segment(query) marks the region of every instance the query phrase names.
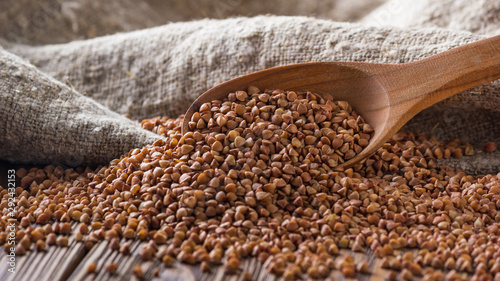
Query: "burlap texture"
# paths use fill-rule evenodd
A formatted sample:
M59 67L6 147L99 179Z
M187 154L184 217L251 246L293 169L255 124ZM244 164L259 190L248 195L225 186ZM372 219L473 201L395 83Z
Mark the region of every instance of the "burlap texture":
M439 27L459 31L468 31L478 34L488 35L492 36L500 34L500 1L494 0L480 0L476 1L460 0L397 0L389 0L361 20L362 24L378 26L392 26L400 28L424 28Z
M467 32L455 32L437 29L404 30L393 28L377 28L348 23L342 23L303 17L260 16L252 18L236 18L224 20L205 20L171 24L155 28L63 44L38 47L14 46L9 50L28 60L40 69L59 80L68 82L78 90L115 111L124 114L128 112L135 120L163 114L174 116L181 114L194 99L209 88L237 76L274 66L311 61L361 61L391 63L401 63L419 59L484 38ZM457 96L447 103L456 106L464 106L477 101L484 107L494 110L500 99L498 92L491 91L496 87L488 85L479 90ZM482 95L486 91L494 94Z
M64 44L35 47L6 44L8 50L31 62L42 71L70 85L80 92L121 114L128 113L135 119L164 115L176 116L184 112L192 100L211 87L237 76L273 66L310 61L361 61L399 63L420 59L445 50L478 40L485 37L465 31L457 31L434 28L404 28L372 26L302 17L259 16L252 18L234 18L223 20L205 20L181 23L174 23L149 29ZM500 141L500 131L499 120L500 88L497 81L450 98L426 110L414 118L407 126L414 132L432 133L442 139L459 138L473 143L478 149L486 141ZM464 157L459 167L478 172L498 172L499 160L498 154L480 154L474 159ZM17 161L23 161L23 157L18 157Z
M62 43L80 39L87 39L119 32L137 30L166 24L171 22L186 21L207 18L223 19L228 17L243 16L254 16L264 14L312 16L338 21L351 21L359 19L386 0L277 0L270 1L256 0L249 1L241 0L198 0L194 1L176 0L109 0L105 1L85 0L1 0L0 5L0 36L11 42L35 45Z
M0 120L0 155L2 159L17 162L34 164L43 163L56 163L74 166L88 164L105 163L111 159L136 147L151 143L161 137L143 129L137 124L118 114L113 112L91 99L82 95L51 77L41 72L34 67L0 48Z

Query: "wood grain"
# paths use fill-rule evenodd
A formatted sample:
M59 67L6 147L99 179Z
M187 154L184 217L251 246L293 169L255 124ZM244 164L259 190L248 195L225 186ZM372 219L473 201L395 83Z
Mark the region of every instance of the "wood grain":
M126 256L116 251L111 251L108 247L108 242L103 241L94 246L90 251L86 252L82 243L73 241L70 246L64 248L52 246L45 252L30 251L27 255L17 258L17 272L13 274L7 271L6 262L6 256L3 250L0 256L0 280L10 281L51 280L80 280L84 281L97 280L137 280L132 274L132 270L136 265L140 265L144 273L144 280L167 281L185 280L218 281L238 281L243 280L243 274L231 275L225 274L222 266L215 267L210 274L202 273L199 267L176 263L173 268L165 268L159 260L144 262L138 258L138 252L143 241L134 241L131 246L132 254ZM382 269L371 252L361 253L353 253L347 250L343 250L338 257L339 259L346 255L352 255L356 262L368 261L371 267L372 274L357 274L356 280L383 280L386 274L386 270ZM253 258L244 260L241 269L249 272L253 278L252 280L265 281L284 280L269 273L260 262ZM118 273L112 276L104 270L105 265L112 262L118 264ZM87 274L87 268L90 262L96 262L99 270L93 274ZM346 280L338 270L333 270L329 276L334 280ZM152 275L154 268L159 270L159 276Z
M206 281L244 281L243 270L249 271L254 281L283 281L284 279L271 274L265 269L265 264L261 264L256 258L243 260L240 274L232 275L225 274L223 266L214 267L211 273L203 273L198 266L192 266L176 262L172 268L165 268L159 259L145 262L139 258L139 249L144 242L137 240L122 240L121 242L131 242L131 255L124 255L116 251L110 250L106 241L102 241L97 244L89 251L85 250L82 242L76 242L71 235L69 247L51 246L44 252L29 251L26 256L17 257L17 268L14 274L7 271L7 257L4 251L0 251L0 281L63 281L67 280L74 281L103 281L138 280L132 273L132 269L137 265L141 265L144 275L143 280L152 281L191 281L195 280ZM329 276L331 280L341 280L378 281L385 280L388 274L387 270L381 267L381 260L376 257L371 250L367 249L364 253L354 252L343 249L337 257L336 261L342 260L345 256L350 255L354 257L356 264L367 261L370 266L370 274L356 274L355 279L346 279L338 269L332 270ZM118 272L112 276L104 270L105 266L112 262L118 265ZM97 265L97 273L87 274L88 265L94 261ZM158 276L154 275L154 269L158 269ZM464 278L471 278L467 274L463 274ZM73 230L79 226L73 223Z

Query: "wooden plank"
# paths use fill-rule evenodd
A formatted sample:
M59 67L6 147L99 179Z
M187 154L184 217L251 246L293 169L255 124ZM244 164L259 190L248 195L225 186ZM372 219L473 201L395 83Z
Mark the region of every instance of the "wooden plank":
M69 243L69 247L49 246L46 251L38 252L32 249L22 256L16 256L16 264L17 270L15 274L10 274L6 267L8 258L3 249L0 258L1 267L0 268L0 280L33 281L31 280L44 281L48 281L67 280L70 275L86 254L83 244L74 241L74 236L68 236ZM72 222L72 228L76 230L77 224Z
M27 256L16 256L16 260L15 262L16 264L15 273L12 273L8 271L8 267L7 262L8 258L2 246L2 255L0 259L0 264L2 265L0 268L0 280L10 281L13 280L18 280L18 278L23 276L22 273L23 266L22 266L28 258Z
M138 257L138 253L142 244L140 241L134 241L131 246L132 255L126 256L109 249L107 242L102 242L95 246L84 258L68 280L81 280L85 281L96 280L136 280L132 275L133 266L140 265L144 274L144 280L167 281L187 280L216 281L226 280L231 281L238 281L243 280L243 274L235 275L229 275L224 273L223 266L214 267L211 274L202 273L198 266L190 266L176 262L173 268L166 269L159 260L144 262ZM365 260L369 263L376 278L371 274L356 274L356 280L383 280L387 274L386 270L381 269L379 264L377 269L375 269L377 260L371 251L364 253L353 253L347 250L342 250L337 259L342 259L347 255L353 255L357 264ZM255 258L243 260L241 273L247 271L255 278L252 280L265 281L269 281L284 280L268 272L265 268L265 264L262 264ZM118 269L117 275L111 275L104 270L105 266L111 262L117 263ZM98 272L94 274L86 274L88 264L93 261L98 264ZM329 276L334 280L346 280L339 270L333 270ZM161 272L158 277L153 276L153 269L157 269Z
M51 245L45 252L30 251L26 256L17 257L17 271L14 275L7 271L7 256L3 250L0 254L0 280L11 281L30 281L34 280L41 281L63 280L88 281L94 280L99 281L137 280L132 273L134 266L140 265L144 273L144 280L161 281L197 280L206 281L243 281L243 274L233 275L225 274L222 266L214 267L211 274L202 273L198 266L187 265L176 262L173 268L167 268L157 259L152 261L144 262L138 256L141 246L144 242L134 240L131 244L131 255L124 255L116 251L110 250L106 241L100 242L87 252L81 242L72 241L70 247L63 248ZM357 273L355 279L362 281L384 281L390 271L381 268L381 259L376 258L371 250L361 253L354 253L348 250L341 250L339 255L334 259L341 260L347 255L352 255L357 263L368 261L371 270L369 275ZM242 271L247 270L256 281L282 281L283 279L269 273L265 268L256 258L243 260ZM112 276L104 270L105 266L113 261L118 267L118 273ZM332 280L354 280L344 278L339 269L334 269L328 277ZM88 274L87 270L89 262L96 262L98 271L93 274ZM159 275L154 277L153 270L159 269ZM470 278L470 275L462 274L463 278Z
M84 281L97 280L136 280L132 273L133 266L140 265L144 273L144 280L165 281L188 280L212 280L216 281L223 280L238 281L243 280L243 274L235 275L225 274L222 266L215 267L210 274L202 273L198 266L190 266L176 262L173 268L168 269L158 260L143 262L138 256L143 241L134 241L131 245L131 255L126 256L116 251L110 250L106 241L102 241L96 245L86 254L83 243L73 241L68 249L54 246L48 248L46 252L37 253L32 251L28 255L19 258L18 273L9 279L4 279L6 270L4 260L6 255L2 253L2 264L0 276L0 280L31 281L34 277L38 280L80 280ZM371 251L364 253L353 253L347 250L342 250L337 260L343 259L347 255L352 255L357 263L368 261L372 269L372 275L356 274L356 280L383 280L388 272L380 268L380 260L376 259ZM247 270L257 281L267 281L284 280L269 273L265 268L256 258L243 260L242 271ZM117 274L111 275L104 270L105 266L113 261L118 267ZM346 280L338 269L332 271L329 277L335 280ZM92 262L96 262L98 271L94 274L87 274L87 267ZM159 269L160 273L156 278L153 274L153 269Z
M48 273L48 270L53 262L57 257L58 253L60 252L61 248L54 246L48 246L46 253L39 253L32 255L38 257L32 264L38 266L32 266L30 270L26 273L26 276L35 276L39 280L48 280L49 274L45 275L43 274Z
M16 257L17 270L15 274L8 272L7 255L3 249L0 252L0 280L4 281L55 281L62 280L91 281L95 280L100 281L137 280L132 273L134 266L140 265L144 274L144 280L165 281L191 280L212 281L240 281L244 280L243 274L229 275L224 272L223 266L214 267L211 273L202 273L199 266L192 266L176 262L173 268L166 268L160 260L156 259L152 261L145 262L140 259L139 254L141 247L145 242L137 240L133 241L122 239L121 243L130 243L131 255L124 255L116 251L110 250L108 241L100 241L89 251L85 250L83 243L74 241L74 236L69 236L70 247L51 246L44 252L29 251L25 256ZM374 281L385 280L389 271L381 268L381 259L376 258L372 251L368 249L362 253L357 253L343 249L335 258L336 262L343 260L347 254L354 257L356 264L367 261L370 266L370 274L356 273L355 279L362 281ZM241 273L248 271L255 281L282 281L283 279L269 273L265 268L266 264L262 264L255 258L243 260ZM330 271L329 279L334 280L347 280L338 269ZM105 271L106 265L113 262L118 266L117 274L111 275ZM91 262L97 262L97 272L89 275L86 270ZM72 222L72 227L75 231L79 225ZM155 270L159 271L158 277L153 274ZM462 274L464 278L471 277L466 274ZM417 250L410 250L416 254Z

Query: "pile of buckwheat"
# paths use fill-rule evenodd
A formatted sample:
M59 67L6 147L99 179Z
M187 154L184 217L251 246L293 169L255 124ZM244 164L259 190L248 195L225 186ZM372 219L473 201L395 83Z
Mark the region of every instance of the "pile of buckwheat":
M146 147L135 149L95 171L88 168L66 169L50 166L43 169L17 170L22 185L16 189L19 255L33 248L41 252L51 245L68 246L67 235L76 230L75 239L83 242L88 249L101 240L109 240L109 247L124 254L130 254L129 239L145 240L139 255L145 260L161 259L166 267L175 266L175 261L200 265L203 271L209 272L213 265L223 264L227 273L240 273L242 259L255 256L271 272L287 279L312 278L328 278L332 269L338 269L347 277L354 277L356 272L370 274L368 263L355 264L352 257L336 259L340 248L362 253L369 247L382 261L382 266L391 270L388 278L409 280L421 275L426 280L462 280L462 273L472 274L472 280L500 280L500 174L472 176L437 164L437 159L474 154L473 148L456 140L445 144L432 138L399 132L366 161L344 171L335 167L358 154L368 143L374 130L345 102L326 101L311 93L286 92L278 90L261 92L254 86L246 91L231 93L226 100L203 104L189 122L190 132L181 135L182 119L156 118L143 121L141 126L167 138ZM3 187L0 192L2 215L0 241L3 245L7 238L6 226L8 193ZM117 271L116 265L110 263L106 268L111 274ZM70 221L81 222L77 230L71 229ZM88 273L96 272L96 264L90 264ZM133 273L140 278L143 272L135 267ZM398 250L417 249L412 252Z

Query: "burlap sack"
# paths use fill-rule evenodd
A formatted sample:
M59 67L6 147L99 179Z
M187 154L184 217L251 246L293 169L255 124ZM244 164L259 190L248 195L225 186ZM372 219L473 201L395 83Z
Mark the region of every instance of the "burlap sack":
M416 1L412 0L390 0L362 19L361 23L368 25L381 26L392 26L400 28L427 28L438 27L460 31L468 31L478 34L488 35L492 36L500 34L500 1L494 0L480 0L476 1L460 0L420 0Z
M110 110L91 99L82 95L51 77L41 72L33 66L0 48L0 120L0 157L4 160L15 162L35 164L42 163L58 163L73 166L88 164L104 164L108 161L131 149L151 143L161 137L143 129L136 123Z
M262 16L253 18L236 18L224 20L206 20L184 23L176 23L150 29L59 45L32 47L20 45L9 45L8 50L28 60L45 72L119 113L129 113L133 118L138 119L160 115L176 116L182 113L197 96L209 88L239 75L274 66L300 62L337 60L400 63L418 59L483 38L468 32L430 28L420 29L400 29L392 27L369 27L358 24L341 23L302 17L287 17ZM459 138L471 142L479 147L486 141L500 141L499 117L500 89L498 83L494 82L451 98L425 111L410 122L409 128L417 132L432 132L442 139ZM461 168L478 172L497 172L499 165L498 154L480 154L474 159L462 159L459 164ZM24 160L20 156L17 161Z
M237 16L254 16L264 14L312 16L338 21L351 21L359 19L386 0L275 0L271 1L255 0L251 1L237 0L198 0L194 1L176 0L109 0L105 1L85 0L1 0L0 5L0 37L6 38L10 42L37 45L64 43L74 40L91 38L126 31L130 31L162 25L172 22L185 21L207 18L213 18L220 19Z

